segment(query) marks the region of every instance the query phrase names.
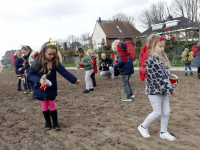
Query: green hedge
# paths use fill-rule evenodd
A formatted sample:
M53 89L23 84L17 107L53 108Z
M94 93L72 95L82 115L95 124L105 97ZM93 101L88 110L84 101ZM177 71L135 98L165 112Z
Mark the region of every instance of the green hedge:
M116 55L116 52L115 52L111 50L105 50L107 51L102 51L96 52L94 53L98 54L99 59L101 59L101 54L104 53L108 56L110 56L110 54L114 54L115 53Z
M186 43L182 46L185 48L187 48L191 50L191 49L193 45L197 45L199 43L197 42L193 42L191 43Z

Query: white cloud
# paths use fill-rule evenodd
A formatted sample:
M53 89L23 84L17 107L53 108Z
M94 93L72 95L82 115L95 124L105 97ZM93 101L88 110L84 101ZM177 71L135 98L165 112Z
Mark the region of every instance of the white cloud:
M158 2L158 0L145 0L141 1L135 0L124 0L126 1L118 0L56 0L8 0L1 3L0 16L0 39L1 43L0 60L7 50L18 49L21 44L30 45L32 49L39 50L42 44L47 41L49 37L56 38L64 38L72 34L78 36L82 33L86 32L90 32L92 34L96 21L100 16L103 20L107 20L115 14L121 12L134 16L136 21L141 12L144 8L148 8L151 2Z

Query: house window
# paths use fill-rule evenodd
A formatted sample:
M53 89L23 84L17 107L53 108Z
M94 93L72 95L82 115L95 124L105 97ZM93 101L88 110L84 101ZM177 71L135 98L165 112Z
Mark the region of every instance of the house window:
M152 30L158 30L163 28L163 24L157 24L152 26Z
M170 35L165 35L165 38L168 40L170 40Z
M97 35L100 35L100 31L101 30L97 29Z
M97 45L101 45L101 41L102 43L101 39L102 38L97 38Z
M118 32L122 33L121 28L120 30L119 26L116 26L116 28L120 31Z
M185 38L186 37L186 33L184 32L180 32L179 34L179 38Z
M170 21L166 22L166 27L171 27L179 25L178 24L178 20L173 20L175 21Z

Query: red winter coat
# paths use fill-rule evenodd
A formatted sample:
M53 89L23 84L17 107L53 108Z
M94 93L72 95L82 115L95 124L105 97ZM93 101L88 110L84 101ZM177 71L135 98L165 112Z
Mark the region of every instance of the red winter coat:
M93 73L97 73L97 68L96 61L96 57L91 57L93 65Z

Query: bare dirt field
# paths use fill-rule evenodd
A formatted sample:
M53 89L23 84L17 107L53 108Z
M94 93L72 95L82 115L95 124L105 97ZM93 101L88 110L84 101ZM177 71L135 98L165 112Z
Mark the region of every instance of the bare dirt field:
M179 82L174 98L169 94L171 111L168 130L171 133L178 139L173 142L163 140L159 137L160 119L155 120L148 128L152 138L144 139L137 130L138 126L152 110L148 97L145 94L145 82L140 81L138 71L135 71L135 74L131 76L131 83L134 89L135 97L132 102L122 102L121 100L125 95L123 90L120 76L113 80L102 77L96 73L97 86L94 91L87 94L81 94L84 89L85 91L84 72L82 69L79 74L74 70L68 70L83 81L80 86L76 86L71 84L60 75L58 73L58 95L56 99L56 105L58 112L58 119L61 130L59 131L50 130L48 131L44 130L45 123L41 108L41 102L37 100L30 101L31 94L26 95L22 92L17 91L17 79L14 71L5 71L0 74L0 96L2 100L0 103L0 150L71 150L75 149L80 150L120 150L124 149L131 150L145 150L149 149L156 150L196 150L200 149L200 81L196 76L196 71L194 77L185 77L183 72L171 72L179 76Z

